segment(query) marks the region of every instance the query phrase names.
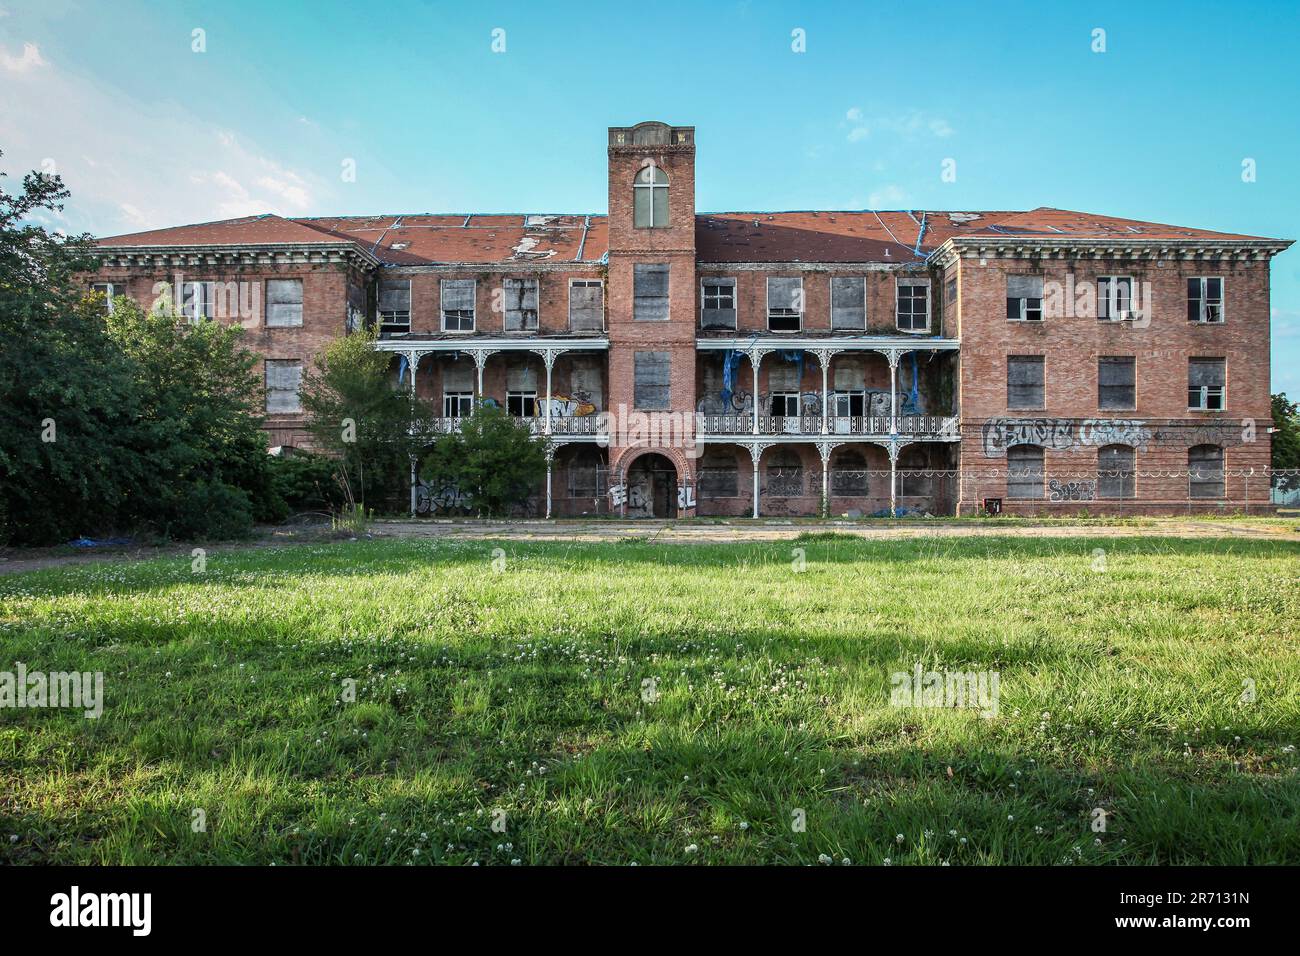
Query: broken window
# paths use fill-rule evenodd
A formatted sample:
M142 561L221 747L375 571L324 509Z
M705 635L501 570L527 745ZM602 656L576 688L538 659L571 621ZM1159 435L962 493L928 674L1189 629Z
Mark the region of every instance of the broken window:
M575 332L586 331L599 332L603 330L603 286L600 280L580 280L571 280L569 290L569 310L570 330Z
M504 321L505 331L532 331L538 329L538 279L506 278L503 282L503 290L505 314Z
M833 277L830 281L831 307L831 328L837 330L865 330L865 277Z
M831 476L831 494L838 496L864 496L868 494L869 485L867 463L864 455L855 449L837 451L832 461Z
M1040 355L1013 356L1007 358L1007 408L1012 409L1035 409L1044 407L1044 357Z
M380 280L378 296L378 314L381 332L394 333L409 332L411 319L411 284L409 279L401 280Z
M1130 409L1135 407L1135 358L1130 356L1103 356L1098 359L1099 409Z
M596 359L585 356L579 356L572 359L570 378L570 396L574 401L591 404L597 412L603 410L603 382L600 362Z
M302 361L296 360L265 359L265 370L266 411L273 414L301 412L301 407L299 395L302 375Z
M1221 358L1194 358L1189 358L1188 395L1188 410L1220 411L1225 407L1225 360Z
M440 285L440 290L443 330L449 332L466 332L473 331L475 327L475 305L476 283L475 279L442 279Z
M669 286L670 272L668 264L636 263L634 267L634 309L633 318L637 321L666 321L669 317Z
M1101 276L1097 282L1097 310L1099 320L1120 321L1132 318L1132 297L1133 281L1132 277L1114 276Z
M347 287L346 298L346 306L347 312L345 326L348 333L356 332L365 325L368 314L368 303L365 289L356 284L349 282Z
M666 173L652 162L637 172L634 181L634 227L641 228L664 227L669 226L669 216L668 195L669 181Z
M923 449L914 447L904 450L898 460L899 494L906 497L930 497L933 493L933 476L930 472L931 467L927 452Z
M216 315L215 304L215 283L210 281L204 282L188 282L183 284L183 296L182 313L192 325L206 319L214 319Z
M507 397L506 410L509 415L521 417L534 417L537 411L537 399L538 377L537 369L529 364L519 364L508 367L506 377Z
M266 327L286 327L301 326L303 321L303 284L301 279L268 279L265 284L266 304Z
M735 454L722 451L710 451L702 459L699 471L699 492L702 497L709 498L738 497L739 475Z
M929 330L929 290L930 280L926 278L898 278L896 282L896 306L897 328L902 331L916 332Z
M574 453L568 467L568 495L572 498L586 498L597 499L605 496L605 470L598 452L590 448L581 448Z
M1188 451L1189 474L1189 496L1195 499L1222 499L1224 495L1224 456L1223 449L1216 445L1205 444L1192 447Z
M445 365L442 370L443 400L443 417L453 418L466 416L471 413L473 405L473 394L476 371L467 361L460 361L453 364Z
M849 358L838 358L835 363L833 374L834 401L831 407L831 414L837 417L861 417L867 414L865 383L865 368L860 360Z
M670 405L670 353L663 351L636 351L634 355L634 405L636 409L655 410L668 409Z
M735 329L737 316L735 291L737 281L733 278L705 278L701 284L701 329L716 328Z
M1187 305L1188 321L1212 324L1224 322L1223 281L1220 277L1192 277L1187 279L1188 298Z
M1043 317L1042 302L1044 291L1044 278L1039 275L1007 275L1006 280L1007 285L1006 298L1008 319L1020 321L1041 321Z
M776 451L769 460L766 469L767 485L766 494L773 497L793 497L802 496L804 492L804 485L802 464L797 454L787 449L783 448Z
M802 286L802 279L798 277L768 277L767 282L767 295L768 329L773 332L797 332L801 330L804 305Z
M1130 445L1112 444L1101 447L1098 451L1097 476L1097 493L1099 498L1120 499L1135 497L1134 467L1135 451Z
M92 285L92 292L99 293L105 296L105 314L111 316L114 312L114 298L127 295L125 283L96 283Z
M1039 499L1043 498L1044 450L1040 445L1015 445L1007 448L1007 497L1015 499Z

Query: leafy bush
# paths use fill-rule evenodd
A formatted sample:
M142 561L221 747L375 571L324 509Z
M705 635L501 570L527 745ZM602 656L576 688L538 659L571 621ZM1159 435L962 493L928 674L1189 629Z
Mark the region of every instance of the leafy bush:
M269 469L274 490L286 506L289 513L337 511L342 505L343 496L337 480L335 461L321 455L300 453L270 458Z

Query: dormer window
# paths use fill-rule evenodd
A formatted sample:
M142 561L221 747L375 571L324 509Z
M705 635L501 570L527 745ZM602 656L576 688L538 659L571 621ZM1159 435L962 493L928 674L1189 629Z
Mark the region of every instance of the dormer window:
M634 227L639 228L667 227L669 223L668 202L668 191L669 181L666 173L651 161L639 171L634 180Z

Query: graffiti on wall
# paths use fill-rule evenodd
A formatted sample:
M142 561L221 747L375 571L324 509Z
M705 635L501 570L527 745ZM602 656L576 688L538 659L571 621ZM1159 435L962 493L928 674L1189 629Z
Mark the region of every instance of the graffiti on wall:
M1145 450L1152 440L1184 438L1183 429L1177 433L1153 433L1144 420L1122 419L1086 419L1076 424L1072 419L1048 418L1020 419L996 418L987 420L982 429L983 450L986 457L1002 457L1010 446L1029 444L1057 450L1071 450L1077 446L1099 447L1112 444L1122 444Z
M1070 501L1092 501L1095 497L1096 482L1092 480L1064 481L1057 479L1050 479L1048 483L1048 499L1053 502Z
M678 488L677 501L679 512L696 506L695 490L690 483L681 483Z
M583 396L552 395L550 399L551 417L585 417L596 413L596 405ZM535 406L535 413L537 418L544 418L546 414L546 398L538 396Z

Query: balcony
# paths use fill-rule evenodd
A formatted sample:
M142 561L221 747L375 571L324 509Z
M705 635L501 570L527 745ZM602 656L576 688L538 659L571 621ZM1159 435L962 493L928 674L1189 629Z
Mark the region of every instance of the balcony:
M921 439L945 440L959 437L957 416L898 416L896 428L892 428L889 416L833 416L828 419L826 430L822 431L822 417L817 415L789 416L760 415L757 420L757 434L764 436L789 435L819 437L824 434L836 436L888 436L892 434ZM754 436L754 416L743 413L721 415L697 414L697 427L699 434L709 436Z
M607 433L606 417L603 413L584 416L553 416L551 422L551 436L567 438L600 437ZM454 417L439 417L425 420L417 425L417 429L423 435L430 438L459 431L462 418ZM545 435L545 419L541 417L532 418L516 417L516 420L526 422L533 435Z

